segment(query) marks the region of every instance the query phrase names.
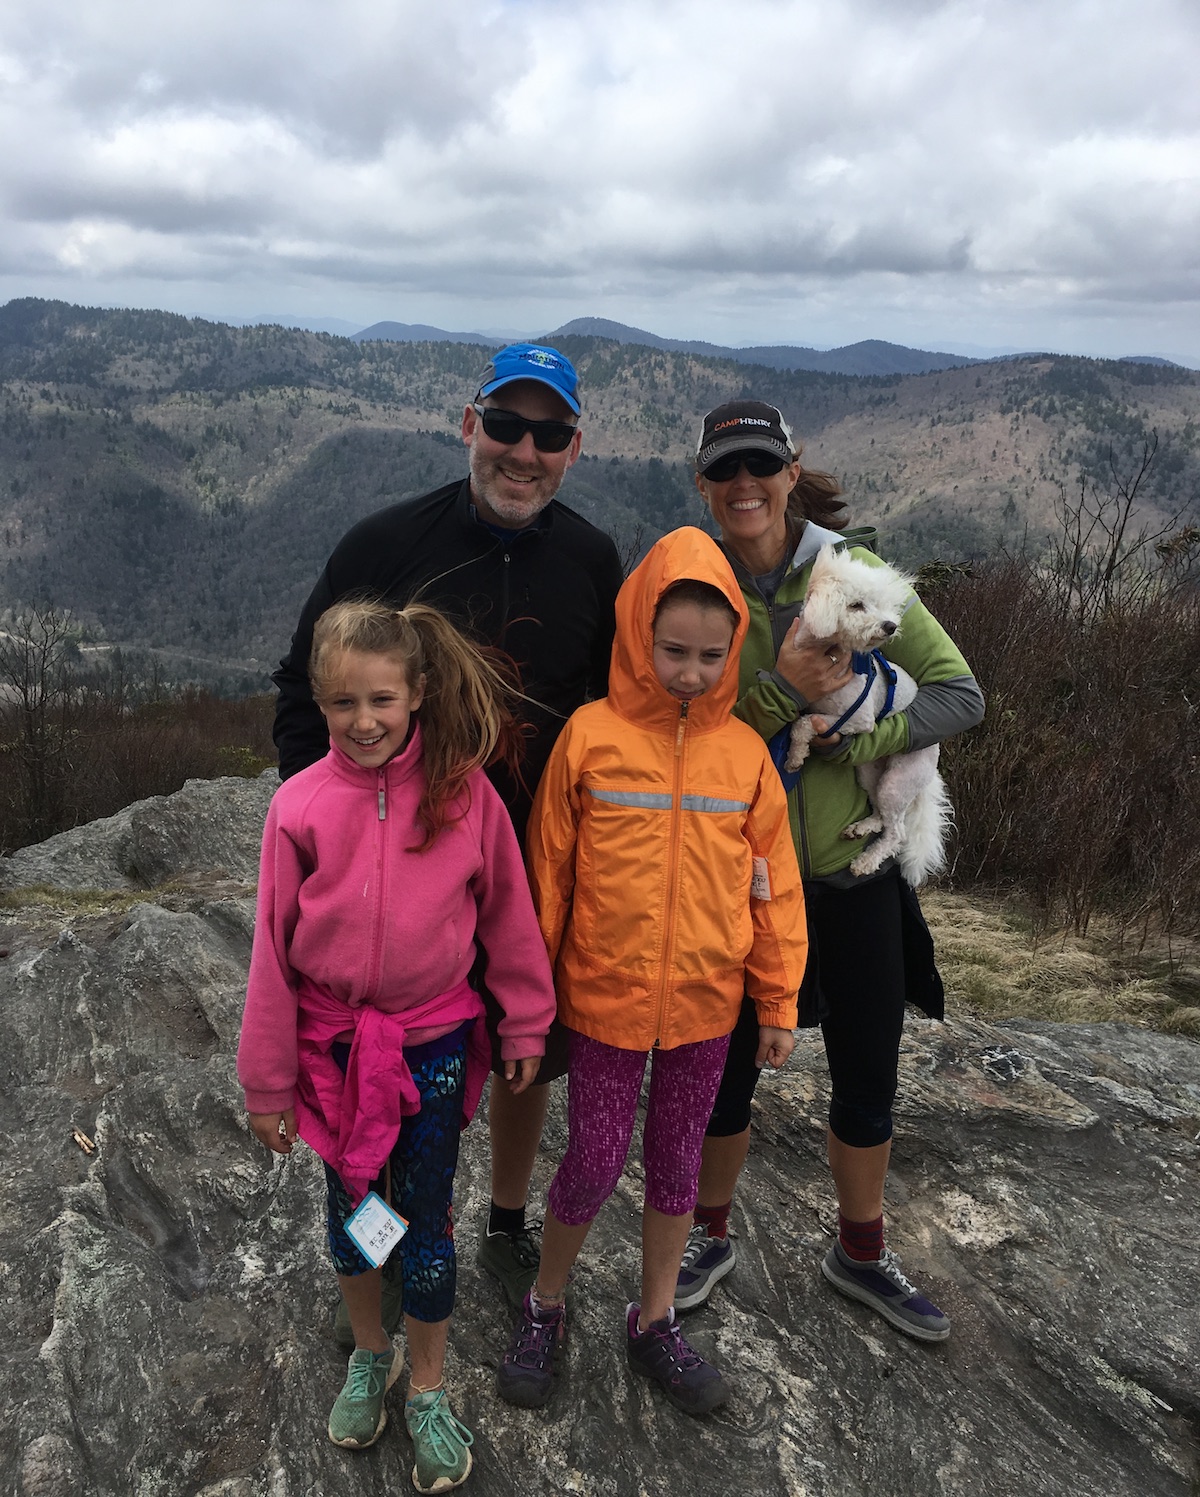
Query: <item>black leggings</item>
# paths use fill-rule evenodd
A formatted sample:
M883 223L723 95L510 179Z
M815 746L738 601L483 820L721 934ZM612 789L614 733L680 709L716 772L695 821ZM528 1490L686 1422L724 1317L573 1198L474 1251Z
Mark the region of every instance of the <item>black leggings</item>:
M828 1123L835 1137L851 1147L871 1147L886 1142L892 1135L891 1107L896 1093L898 1056L906 996L899 873L894 871L850 889L806 882L805 891L809 941L809 961L803 994L814 1000L823 1035L832 1088ZM758 1044L758 1021L753 1002L746 998L732 1037L726 1065L706 1134L713 1137L733 1136L749 1127L753 1094L761 1072L753 1066Z

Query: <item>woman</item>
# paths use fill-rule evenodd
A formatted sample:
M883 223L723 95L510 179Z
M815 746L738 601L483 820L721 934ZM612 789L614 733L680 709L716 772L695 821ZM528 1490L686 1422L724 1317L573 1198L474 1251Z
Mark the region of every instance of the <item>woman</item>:
M915 597L898 636L885 651L913 675L921 687L909 709L844 742L836 732L818 738L788 798L808 908L810 957L800 1001L801 1024L821 1024L832 1085L827 1151L839 1202L839 1236L822 1263L822 1273L840 1291L869 1305L898 1329L921 1340L938 1341L949 1335L949 1319L909 1283L883 1239L883 1200L892 1140L892 1110L905 1002L915 1002L933 1017L942 1017L942 994L930 937L913 894L892 862L862 880L848 870L862 844L841 838L842 829L868 813L853 765L895 752L923 747L976 724L983 715L983 698L962 656L932 616ZM762 402L738 401L715 408L704 419L696 460L696 485L712 515L750 611L750 626L741 655L738 714L771 742L815 701L849 681L850 666L829 641L794 641L813 559L822 545L872 537L872 530L838 534L846 527L839 485L830 475L803 471L791 432L778 409ZM753 1006L747 1002L735 1033L705 1142L698 1204L677 1287L676 1309L694 1309L735 1264L726 1224L736 1182L748 1151L756 1030ZM853 554L874 563L871 551L855 547Z

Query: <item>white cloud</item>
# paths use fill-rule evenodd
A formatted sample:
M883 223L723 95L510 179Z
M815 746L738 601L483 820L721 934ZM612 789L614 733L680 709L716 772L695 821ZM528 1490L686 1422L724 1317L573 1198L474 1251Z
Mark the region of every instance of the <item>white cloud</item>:
M844 341L857 336L1010 342L1014 319L1035 334L1116 339L1109 353L1173 335L1175 352L1200 351L1200 89L1200 12L1192 0L904 0L625 0L443 0L346 0L335 9L312 0L92 0L9 0L0 19L0 127L9 146L0 162L0 289L178 306L185 289L207 313L303 304L315 312L475 325L553 322L585 312L647 322L658 331L739 341Z

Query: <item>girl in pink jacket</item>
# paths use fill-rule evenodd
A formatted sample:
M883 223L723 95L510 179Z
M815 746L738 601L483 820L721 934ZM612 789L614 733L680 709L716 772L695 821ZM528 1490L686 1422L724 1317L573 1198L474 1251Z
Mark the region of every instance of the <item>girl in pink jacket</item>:
M533 1080L556 1005L551 977L511 820L482 767L517 742L507 684L496 667L432 608L349 601L335 605L317 622L310 665L313 693L330 730L328 757L286 781L273 799L264 831L256 927L237 1065L253 1132L270 1150L287 1154L299 1135L326 1161L328 1239L355 1348L328 1426L333 1442L355 1450L374 1444L387 1422L383 1398L403 1366L383 1319L384 1273L399 1290L411 1367L405 1414L415 1451L414 1484L419 1492L445 1491L467 1479L472 1436L451 1412L441 1379L456 1278L450 1204L460 1133L474 1111L491 1064L481 999L468 983L477 934L488 952L488 984L505 1014L499 1025L506 1080L518 1092ZM384 1268L375 1267L354 1236L366 1217L350 1221L372 1191L409 1225Z

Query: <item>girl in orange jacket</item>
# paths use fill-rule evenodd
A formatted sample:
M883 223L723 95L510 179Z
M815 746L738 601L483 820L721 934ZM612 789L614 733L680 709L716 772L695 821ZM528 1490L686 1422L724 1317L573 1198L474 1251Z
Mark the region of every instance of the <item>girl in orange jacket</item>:
M754 999L760 1023L759 1063L779 1068L790 1054L807 945L801 885L781 782L760 736L731 716L738 685L737 655L747 627L747 607L728 563L710 537L689 526L659 540L620 591L607 698L577 710L560 737L541 781L530 821L528 860L535 905L555 974L560 1016L569 1032L569 1146L550 1189L540 1269L498 1374L500 1396L523 1407L540 1406L551 1393L554 1353L565 1336L565 1283L593 1219L621 1176L631 1139L648 1053L654 1059L643 1142L646 1182L641 1303L627 1308L628 1354L633 1369L660 1382L672 1403L691 1414L705 1413L727 1400L727 1384L684 1340L670 1304L697 1194L701 1144L743 995Z

